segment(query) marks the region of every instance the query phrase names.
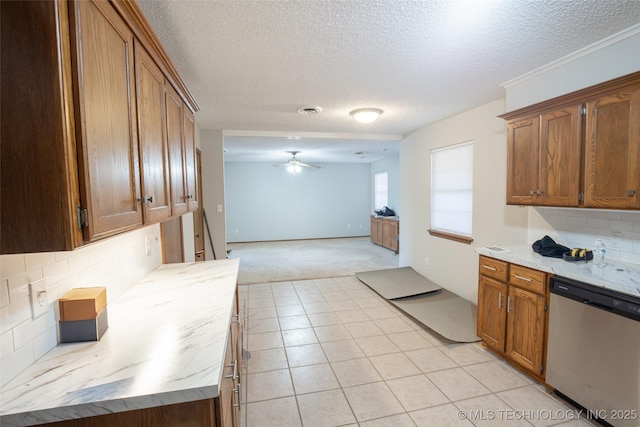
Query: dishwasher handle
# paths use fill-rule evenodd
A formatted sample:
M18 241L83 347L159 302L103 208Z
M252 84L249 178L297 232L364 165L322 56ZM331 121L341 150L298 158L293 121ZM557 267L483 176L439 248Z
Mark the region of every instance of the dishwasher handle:
M596 307L597 308L610 312L614 312L613 308L608 306L591 300L585 299L583 301L584 304Z

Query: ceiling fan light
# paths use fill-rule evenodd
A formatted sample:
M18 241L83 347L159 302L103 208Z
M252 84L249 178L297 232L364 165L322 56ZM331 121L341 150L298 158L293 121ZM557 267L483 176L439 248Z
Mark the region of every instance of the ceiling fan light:
M297 164L292 164L294 163L287 165L287 170L290 174L295 175L300 172L301 172L301 166Z
M354 110L349 113L353 118L359 122L364 123L370 123L376 120L383 112L383 110L375 108L363 108Z

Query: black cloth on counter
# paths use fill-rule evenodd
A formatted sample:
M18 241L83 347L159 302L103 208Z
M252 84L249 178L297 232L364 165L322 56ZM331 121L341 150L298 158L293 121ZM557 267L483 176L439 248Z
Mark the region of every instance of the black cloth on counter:
M552 238L548 236L544 236L543 238L533 243L532 247L535 252L543 256L547 257L558 258L562 258L564 253L571 252L570 248L564 246L556 243Z

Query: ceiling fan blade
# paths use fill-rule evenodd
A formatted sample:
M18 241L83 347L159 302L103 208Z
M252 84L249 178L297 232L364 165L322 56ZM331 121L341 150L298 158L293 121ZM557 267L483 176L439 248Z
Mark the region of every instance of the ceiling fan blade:
M315 168L321 168L320 166L298 162L297 164L301 166Z

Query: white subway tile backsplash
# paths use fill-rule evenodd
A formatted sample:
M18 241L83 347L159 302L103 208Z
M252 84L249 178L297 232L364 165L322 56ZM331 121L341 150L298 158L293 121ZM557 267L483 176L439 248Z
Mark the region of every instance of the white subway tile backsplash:
M63 259L65 260L57 261L52 264L47 265L43 267L43 273L47 280L52 283L61 280L66 277L70 274L68 265L68 259Z
M32 364L35 361L33 347L32 343L31 343L21 348L16 349L16 351L1 360L2 369L0 371L0 380L3 385L12 379L18 373L22 371Z
M6 316L2 316L2 323L1 327L3 332L10 328L14 328L15 327L32 316L30 301L29 297L24 297L17 300L12 300L10 304L1 310L7 309Z
M57 328L54 324L53 326L51 326L41 334L36 337L33 341L34 361L41 357L53 348L58 344L57 335Z
M610 220L609 225L610 230L615 231L625 231L632 232L633 228L634 222L629 220Z
M567 218L567 225L570 227L584 227L587 225L587 221L586 217L578 216L570 216L568 217Z
M108 301L113 300L132 286L136 282L160 265L162 261L161 249L159 240L154 240L152 257L145 254L145 235L159 236L159 225L156 224L72 251L64 252L6 255L0 256L0 322L2 365L0 378L3 385L52 348L58 344L57 325L59 317L58 299L72 288L83 286L107 286ZM48 312L36 319L32 318L28 284L42 277L46 277L49 308Z
M592 217L594 218L587 218L587 227L591 228L602 229L609 229L609 221L608 219L600 218Z
M14 352L13 337L13 330L9 330L0 335L0 359L3 359Z
M9 295L8 280L4 280L0 281L0 307L4 307L8 305L10 301Z
M640 264L640 211L602 211L582 209L531 208L529 218L528 240L532 243L547 234L559 243L569 247L591 248L597 238L602 238L607 246L607 258L631 263Z
M52 264L56 262L56 258L55 253L51 252L45 252L43 253L37 253L31 254L25 258L26 267L26 271L30 271L37 268L41 268L47 265Z
M13 328L14 342L14 348L20 348L35 340L33 339L47 330L47 316L44 314L34 319L28 319ZM51 306L48 310L52 310Z
M19 254L15 255L4 255L0 256L0 279L6 279L15 275L26 272L25 259L23 254Z
M70 274L86 270L89 264L89 256L86 250L68 258L69 275Z

